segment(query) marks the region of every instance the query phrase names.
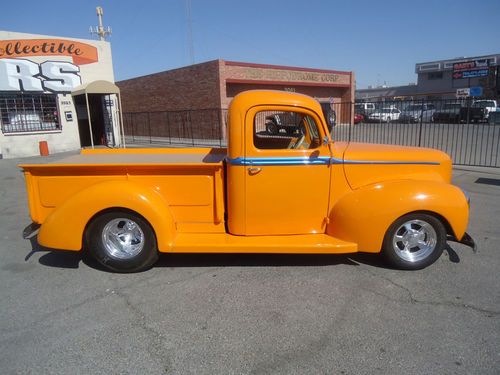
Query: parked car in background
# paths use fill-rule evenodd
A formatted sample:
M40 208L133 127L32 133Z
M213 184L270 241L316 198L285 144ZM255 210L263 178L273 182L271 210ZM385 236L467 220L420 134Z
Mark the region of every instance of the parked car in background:
M466 106L462 103L458 102L454 102L450 103L445 103L442 108L435 111L433 115L433 121L436 122L446 123L477 122L483 121L485 118L485 112L484 108L469 106L471 107Z
M368 120L371 122L389 122L394 121L399 119L401 112L399 109L395 108L381 108L368 116Z
M494 112L490 112L488 118L488 123L491 125L500 125L500 108L496 108L498 109Z
M483 108L484 110L484 120L488 121L489 115L490 113L495 112L499 109L498 104L496 100L476 100L472 105L473 108Z
M411 104L402 110L398 121L405 122L432 122L432 117L435 111L435 107L434 104L426 103L414 103L416 104Z
M364 119L368 118L369 115L373 113L377 110L376 104L375 103L371 103L365 102L367 103L356 103L355 106L355 113L362 115Z
M360 123L364 121L364 116L362 114L356 113L355 112L354 119L354 124L356 124Z

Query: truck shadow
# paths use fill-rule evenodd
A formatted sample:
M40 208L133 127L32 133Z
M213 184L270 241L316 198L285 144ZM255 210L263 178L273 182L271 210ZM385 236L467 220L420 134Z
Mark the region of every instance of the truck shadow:
M166 254L162 253L153 268L214 267L312 267L346 265L352 266L367 265L372 267L390 269L379 254L360 253L350 254L238 254L234 253L220 254ZM94 269L110 272L89 256L87 252L81 252L54 250L41 247L35 240L31 239L32 251L25 257L26 262L34 253L45 252L37 261L41 264L48 267L78 269L81 262ZM460 259L457 253L451 246L447 245L443 256L447 256L450 262L459 263Z
M349 254L330 255L332 254L311 255L307 254L246 254L227 253L223 254L161 254L159 260L154 267L290 267L299 266L301 267L347 265L356 266L359 264L351 259L353 255Z

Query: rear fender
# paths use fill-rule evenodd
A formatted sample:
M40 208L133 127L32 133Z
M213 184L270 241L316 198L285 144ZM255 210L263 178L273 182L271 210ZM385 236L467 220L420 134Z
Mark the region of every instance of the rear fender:
M77 251L81 249L84 232L87 225L92 218L102 211L117 208L125 209L135 212L145 218L151 225L156 235L159 250L163 252L169 251L173 242L176 232L175 222L167 202L161 194L151 187L130 182L118 181L111 181L93 185L77 193L60 205L46 218L41 227L38 236L38 242L43 246L51 248Z
M396 180L369 185L351 191L337 201L330 213L327 234L343 240L357 243L360 251L369 252L380 252L382 245L383 239L388 228L396 219L408 213L422 211L433 214L444 220L446 228L457 238L463 238L468 222L469 210L467 199L462 191L457 186L437 181Z

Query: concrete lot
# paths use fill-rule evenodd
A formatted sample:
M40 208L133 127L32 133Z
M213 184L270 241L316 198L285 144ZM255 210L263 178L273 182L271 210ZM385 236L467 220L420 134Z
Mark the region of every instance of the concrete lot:
M477 242L480 251L475 255L466 246L450 243L450 249L432 266L422 271L412 272L387 269L376 257L361 255L348 256L164 255L156 267L141 274L114 274L99 270L95 264L74 253L40 251L30 254L35 244L21 238L21 231L29 222L23 176L15 166L20 160L0 160L0 373L6 374L365 374L500 374L500 185L500 170L464 168L454 170L454 182L472 193L472 215L469 231ZM36 157L29 162L45 161Z

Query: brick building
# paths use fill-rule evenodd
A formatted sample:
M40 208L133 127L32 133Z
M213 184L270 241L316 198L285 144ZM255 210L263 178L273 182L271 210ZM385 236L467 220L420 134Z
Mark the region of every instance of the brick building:
M233 97L243 91L254 89L265 89L282 90L306 94L315 98L321 102L329 103L333 97L334 102L354 101L354 72L314 69L225 61L221 59L117 82L121 91L125 124L125 133L129 136L141 136L150 140L157 136L159 140L167 138L190 139L225 139L224 113ZM353 114L345 112L337 115L337 121L349 122Z
M352 101L354 97L354 76L353 72L290 67L225 61L221 59L117 82L122 94L123 112L179 111L180 110L227 108L232 98L237 94L243 91L253 89L270 89L291 91L306 94L316 98L322 102L327 102L333 97L336 102L345 101Z

